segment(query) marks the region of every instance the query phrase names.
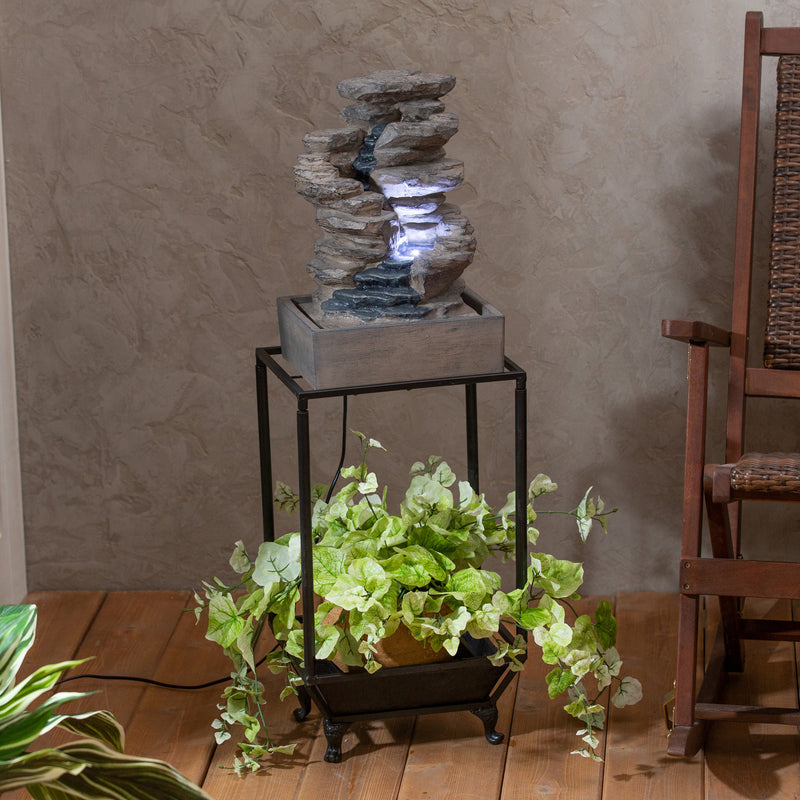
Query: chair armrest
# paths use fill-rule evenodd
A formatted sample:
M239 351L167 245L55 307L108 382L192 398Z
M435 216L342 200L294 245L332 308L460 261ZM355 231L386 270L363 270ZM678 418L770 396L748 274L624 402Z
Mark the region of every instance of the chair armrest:
M730 347L731 333L721 328L699 321L667 319L663 319L661 332L663 337L690 343L706 343L712 346Z

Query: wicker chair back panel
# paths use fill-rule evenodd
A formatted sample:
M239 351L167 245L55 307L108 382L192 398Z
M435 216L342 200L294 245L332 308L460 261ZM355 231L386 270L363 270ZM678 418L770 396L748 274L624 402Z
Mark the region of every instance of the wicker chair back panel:
M769 368L800 369L800 56L781 56L778 65L778 89L776 117L776 133L770 261L769 302L767 316L764 355L764 365Z

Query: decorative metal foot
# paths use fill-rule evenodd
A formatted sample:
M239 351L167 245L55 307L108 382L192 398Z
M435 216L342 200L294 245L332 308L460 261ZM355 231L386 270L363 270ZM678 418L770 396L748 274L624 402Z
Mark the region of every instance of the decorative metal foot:
M296 721L300 722L304 721L310 712L311 708L311 701L310 696L304 686L300 686L297 691L298 695L298 702L300 703L300 707L295 709L293 713Z
M470 711L483 722L486 740L491 744L495 745L501 743L504 738L504 734L495 730L495 726L497 722L499 714L496 705L492 705L474 709Z
M350 725L348 722L334 722L328 719L323 719L323 730L328 744L324 758L327 763L337 763L341 762L342 756L341 748L343 737Z

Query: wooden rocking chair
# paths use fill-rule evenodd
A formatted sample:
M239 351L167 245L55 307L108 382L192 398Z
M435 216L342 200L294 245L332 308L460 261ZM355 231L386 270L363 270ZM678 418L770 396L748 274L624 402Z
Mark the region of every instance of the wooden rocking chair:
M662 335L689 343L689 379L680 578L679 634L673 729L667 750L671 755L691 756L702 746L707 722L720 719L800 725L798 709L722 704L719 700L726 673L743 670L742 639L800 641L800 623L746 619L741 615L742 597L800 599L800 563L742 560L740 545L741 500L800 501L800 453L744 453L746 397L800 397L800 28L764 28L761 12L750 12L746 15L738 195L735 240L732 322L730 332L697 321L663 320ZM778 90L768 308L763 365L757 368L747 365L762 57L778 56ZM711 346L730 347L726 456L724 464L705 464L708 353ZM696 688L699 600L703 595L719 596L721 623L699 692ZM706 506L712 557L700 558L703 500Z

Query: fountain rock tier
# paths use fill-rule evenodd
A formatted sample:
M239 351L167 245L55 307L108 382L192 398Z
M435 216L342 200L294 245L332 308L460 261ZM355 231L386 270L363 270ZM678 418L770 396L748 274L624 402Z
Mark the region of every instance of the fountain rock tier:
M303 139L306 152L298 157L295 173L297 191L316 206L316 220L324 235L316 241L314 258L307 266L315 282L311 314L328 328L467 315L474 313L462 300L464 285L460 275L472 260L476 245L472 227L457 205L446 202L446 194L463 182L463 163L446 157L444 146L458 130L458 118L446 110L441 98L455 86L454 76L388 69L338 83L339 95L352 102L340 111L348 127L310 132Z

